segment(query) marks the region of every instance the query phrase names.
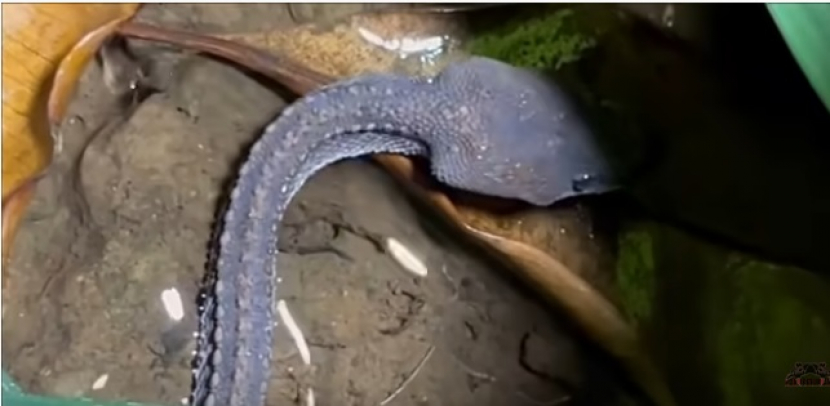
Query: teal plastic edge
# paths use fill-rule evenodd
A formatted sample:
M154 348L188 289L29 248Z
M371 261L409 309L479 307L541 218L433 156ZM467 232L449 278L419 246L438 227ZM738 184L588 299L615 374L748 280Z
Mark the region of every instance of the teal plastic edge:
M4 370L2 373L2 404L10 406L158 406L132 402L104 402L86 398L61 398L47 397L28 394L23 391Z
M794 57L828 111L830 113L830 4L826 3L799 4L795 3L781 3L777 4L765 4Z

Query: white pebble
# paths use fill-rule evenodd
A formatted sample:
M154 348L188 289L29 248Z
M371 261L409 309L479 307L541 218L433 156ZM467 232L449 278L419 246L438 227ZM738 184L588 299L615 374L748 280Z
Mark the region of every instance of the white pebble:
M108 380L108 374L103 374L94 381L92 385L92 390L99 390L104 388L105 387Z
M391 237L387 238L387 248L394 259L405 269L421 277L427 276L428 271L426 266L423 263L412 251L397 240Z
M177 289L173 288L163 290L161 295L161 299L164 307L170 318L175 321L179 321L183 319L184 315L184 305L180 294Z

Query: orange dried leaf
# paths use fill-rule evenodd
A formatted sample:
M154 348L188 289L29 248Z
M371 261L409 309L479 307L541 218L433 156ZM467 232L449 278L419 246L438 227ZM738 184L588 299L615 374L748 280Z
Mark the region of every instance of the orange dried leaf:
M61 119L80 75L105 38L122 22L133 16L139 7L137 3L122 4L2 4L3 61L2 130L2 240L4 248L2 258L3 265L10 257L12 241L34 193L37 177L51 164L54 145L50 132L50 124L57 124ZM2 277L4 291L8 278Z
M3 78L4 84L2 101L3 137L2 197L5 204L10 193L41 173L49 164L52 158L53 142L49 132L49 119L58 120L74 89L74 84L107 32L99 29L106 26L110 33L116 26L112 23L123 21L131 17L140 6L136 3L120 4L3 4ZM50 96L54 107L53 116L49 117ZM53 77L57 91L52 93ZM61 64L68 55L69 63ZM86 38L90 33L94 33L93 38ZM59 68L61 73L56 75Z

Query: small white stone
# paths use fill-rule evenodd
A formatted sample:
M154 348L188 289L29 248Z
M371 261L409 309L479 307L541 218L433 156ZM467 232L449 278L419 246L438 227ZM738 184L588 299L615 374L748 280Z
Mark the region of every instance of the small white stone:
M422 261L408 248L396 239L389 237L386 242L387 248L392 256L402 267L418 276L423 277L427 276L428 270Z
M184 317L184 305L180 294L177 289L173 288L163 290L161 295L161 299L164 307L169 317L174 321L181 321Z
M103 374L94 381L92 385L92 390L99 390L104 388L105 387L108 380L108 374Z

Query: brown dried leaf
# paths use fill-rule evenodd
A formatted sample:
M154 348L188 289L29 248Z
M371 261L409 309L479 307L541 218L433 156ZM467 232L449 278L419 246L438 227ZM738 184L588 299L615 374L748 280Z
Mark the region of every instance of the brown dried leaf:
M49 134L49 120L58 120L71 95L75 83L103 37L114 29L113 22L122 21L134 14L139 4L3 4L3 76L4 80L3 105L3 143L2 196L4 203L11 192L43 171L51 161L53 142Z
M2 117L3 121L2 144L2 218L3 264L9 257L10 247L21 219L32 197L36 180L51 163L54 146L49 127L60 121L80 76L104 39L110 35L118 24L131 17L140 6L136 3L112 4L3 4L3 78Z

